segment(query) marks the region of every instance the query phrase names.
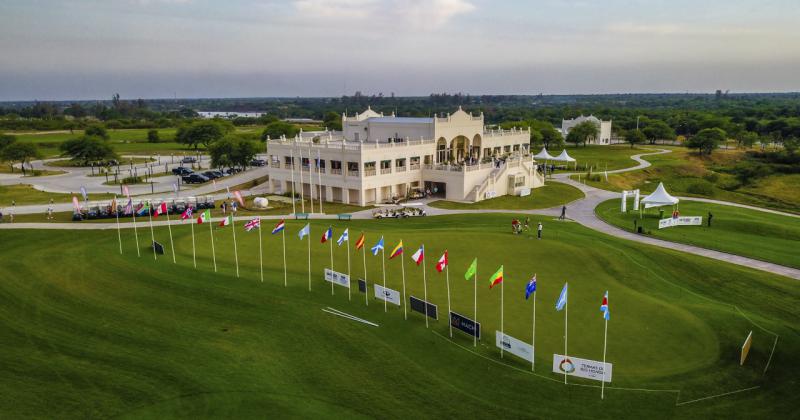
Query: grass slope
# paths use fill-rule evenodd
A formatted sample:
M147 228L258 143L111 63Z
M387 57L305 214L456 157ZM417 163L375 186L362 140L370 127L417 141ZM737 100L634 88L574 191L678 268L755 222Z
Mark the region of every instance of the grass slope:
M474 203L466 203L443 200L433 201L428 204L432 207L447 209L455 209L459 210L478 209L519 210L526 209L537 209L548 208L562 205L584 197L584 195L579 189L565 184L554 182L548 182L545 186L538 188L532 190L529 196L522 197L507 195L481 201Z
M611 170L622 169L636 166L636 162L630 158L630 156L646 152L646 150L638 147L632 148L628 145L613 145L607 146L590 145L583 147L566 147L567 153L572 157L577 160L578 170L587 170L591 167L596 172L600 172L606 170ZM558 156L562 151L562 149L547 150L553 156ZM541 148L534 148L535 153L539 152Z
M131 229L123 231L124 255L119 255L115 231L0 231L0 241L13 245L0 248L0 340L9 344L0 355L0 416L5 417L178 417L276 417L485 418L508 417L634 418L768 416L793 413L799 402L796 379L800 369L792 362L800 347L797 325L800 283L750 270L606 237L572 223L545 221L547 235L543 241L505 233L506 215L463 215L402 220L312 222L312 291L308 291L306 244L294 236L303 222L287 221L288 287L284 287L280 235L263 234L265 282L259 281L258 235L237 228L240 279L235 277L231 228L214 228L218 273L213 274L207 225L196 226L198 269L193 269L190 226L173 227L178 264L172 264L166 228L156 228L156 239L167 244L167 254L154 261L147 249L137 258ZM380 303L357 292L349 302L345 289L337 288L334 296L321 278L323 266L328 265L330 249L317 238L331 222L336 236L348 225L353 239L364 229L369 247L382 234L390 247L402 237L408 254L424 241L427 253L428 297L445 313L447 306L444 276L435 272L433 265L444 248L450 249L452 310L467 314L472 312L473 284L461 276L472 257L479 255L478 316L486 335L475 351L471 338L457 332L451 342L446 322L439 320L427 331L420 314L412 313L404 321L402 308L390 306L387 314ZM563 351L563 314L552 308L564 280L570 280L570 354L598 360L602 355L602 320L598 308L603 291L610 290L612 317L609 326L608 360L614 364L614 382L601 403L597 383L571 378L572 386L564 386L560 375L550 373L552 353ZM524 340L530 339L530 302L523 299L524 284L535 271L539 277L536 376L525 362L508 355L501 361L492 334L499 325L500 288L488 290L486 276L505 263L505 332ZM401 289L399 264L405 260L408 295L423 296L422 271L407 259L386 260L388 287ZM320 311L328 305L377 323L377 329ZM738 349L749 330L754 330L754 345L746 365L738 367ZM774 339L753 322L782 335L768 374L761 376ZM680 402L754 386L757 390L676 407ZM382 278L379 259L366 255L369 283ZM336 269L346 270L345 248L333 248ZM352 254L353 277L362 277L362 256ZM151 232L139 229L140 243L144 246ZM647 392L619 388L642 388L681 391Z
M614 199L600 204L595 210L599 217L609 223L624 229L633 229L634 219L649 234L656 238L689 244L753 258L793 267L800 268L800 255L795 247L800 241L800 219L796 218L736 207L683 200L680 204L681 216L702 216L704 225L658 229L659 214L657 209L646 211L640 220L638 213L631 211L624 214L620 212L620 200ZM706 226L708 212L713 213L712 227ZM666 208L666 218L670 215L672 209ZM627 208L632 209L632 201Z
M0 207L10 207L13 200L18 205L41 204L47 204L51 198L57 203L71 202L73 195L78 195L82 200L78 191L72 194L45 192L38 190L27 184L17 184L13 185L0 185ZM114 194L100 193L88 193L89 200L100 200L113 198Z

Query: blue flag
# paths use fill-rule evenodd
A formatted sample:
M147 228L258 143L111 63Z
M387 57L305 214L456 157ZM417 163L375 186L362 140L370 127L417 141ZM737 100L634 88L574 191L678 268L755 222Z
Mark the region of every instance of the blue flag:
M374 256L376 256L380 251L384 249L384 240L383 235L376 245L371 248L371 250Z
M556 311L560 311L564 308L567 303L567 296L568 286L566 282L562 290L556 303Z
M343 242L348 241L349 243L349 228L344 230L340 237L337 241L337 245L341 246Z
M536 290L537 282L536 275L534 275L526 286L526 296L525 294L526 301Z
M301 229L298 233L299 239L303 239L305 236L310 234L310 224L307 224L306 226Z

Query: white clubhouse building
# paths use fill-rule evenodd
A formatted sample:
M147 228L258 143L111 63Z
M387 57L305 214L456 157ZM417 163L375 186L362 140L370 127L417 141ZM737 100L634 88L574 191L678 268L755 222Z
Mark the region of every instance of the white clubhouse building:
M529 151L530 132L526 130L491 130L484 128L484 115L474 116L459 109L452 114L424 118L384 115L369 109L353 116L342 115L342 132L302 132L294 138L269 139L267 152L269 156L269 189L271 193L285 194L293 191L322 200L360 205L380 204L417 191L427 191L448 200L476 202L488 198L509 194L526 194L545 183Z
M598 137L594 139L590 139L587 143L589 144L602 145L607 145L611 144L612 128L612 120L603 121L593 115L587 116L580 115L579 117L567 120L562 120L561 133L564 138L566 138L570 130L578 124L588 121L594 123L598 128Z

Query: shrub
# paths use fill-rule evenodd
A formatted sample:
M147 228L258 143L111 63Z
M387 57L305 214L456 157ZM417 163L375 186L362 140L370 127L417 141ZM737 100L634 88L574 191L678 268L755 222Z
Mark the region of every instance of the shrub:
M699 181L689 185L687 188L687 192L693 194L707 196L712 196L714 193L713 184L707 181L703 180L704 181Z

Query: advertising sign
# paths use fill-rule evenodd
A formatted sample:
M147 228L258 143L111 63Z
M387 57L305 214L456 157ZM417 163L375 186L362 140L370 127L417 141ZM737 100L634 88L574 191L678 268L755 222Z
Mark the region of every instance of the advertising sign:
M367 284L365 280L363 279L358 279L358 291L362 293L367 293Z
M752 341L752 331L750 331L741 349L740 360L740 366L743 365L749 353L751 347Z
M663 219L659 220L659 229L676 226L689 226L687 225L702 226L702 216L682 216L680 217Z
M325 281L331 282L338 285L348 288L350 288L350 277L346 274L337 272L327 268L325 268L324 273Z
M566 373L567 375L600 381L604 379L603 375L604 367L602 362L579 358L554 354L553 361L553 372L562 375ZM611 382L612 374L612 363L605 363L605 382Z
M375 283L374 288L375 299L384 300L388 302L399 306L401 303L401 299L400 294L398 291L381 286Z
M506 352L508 352L529 362L532 362L534 353L531 344L522 341L496 330L496 346Z
M426 303L427 305L427 315L432 318L438 320L438 313L437 306L435 305L410 295L410 304L412 311L416 311L426 315Z
M522 188L519 192L519 196L522 197L529 196L531 193L531 188L529 188L525 187L527 188Z
M471 319L454 312L450 312L450 324L455 328L462 331L471 336L476 336L479 340L481 336L481 324Z

